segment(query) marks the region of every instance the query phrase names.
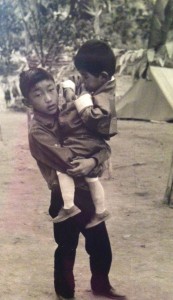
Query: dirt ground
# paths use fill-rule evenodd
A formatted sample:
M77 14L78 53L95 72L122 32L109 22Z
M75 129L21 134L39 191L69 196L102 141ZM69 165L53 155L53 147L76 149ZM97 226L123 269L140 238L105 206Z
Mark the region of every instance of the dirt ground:
M110 276L111 283L120 292L127 295L129 300L173 300L173 210L163 203L163 198L167 182L171 159L173 135L173 125L166 123L155 123L118 120L119 134L111 140L112 152L113 178L108 180L105 176L102 180L106 191L108 208L113 216L107 222L107 226L110 236L113 254L113 261ZM52 224L47 213L50 193L36 166L34 159L30 156L27 139L27 119L25 113L0 112L0 120L2 135L0 142L0 265L0 300L56 300L53 285L53 256L56 245L53 239ZM89 283L90 278L89 261L84 249L84 240L81 235L75 266L76 290L76 296L78 300L106 299L92 296Z

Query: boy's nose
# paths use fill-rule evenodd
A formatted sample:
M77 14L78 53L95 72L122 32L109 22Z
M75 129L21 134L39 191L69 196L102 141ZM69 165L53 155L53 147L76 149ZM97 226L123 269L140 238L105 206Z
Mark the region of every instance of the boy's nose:
M51 96L49 94L45 94L45 102L47 103L51 102Z

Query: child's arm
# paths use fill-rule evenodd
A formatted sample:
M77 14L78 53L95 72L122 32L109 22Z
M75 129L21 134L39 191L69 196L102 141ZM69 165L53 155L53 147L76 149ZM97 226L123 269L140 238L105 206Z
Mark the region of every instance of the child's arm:
M86 92L82 94L77 100L75 97L75 84L71 80L67 80L61 83L64 91L64 96L67 102L74 102L77 110L83 122L87 128L95 133L100 135L104 138L109 140L113 136L117 133L117 121L115 107L115 97L114 93L115 87L115 80L110 80L104 89L100 88L97 93L93 94L92 96Z
M92 96L92 98L90 94L85 94L81 96L76 100L74 102L77 110L82 120L88 129L92 130L93 132L102 136L103 138L108 139L116 134L117 134L117 121L115 107L115 97L113 91L113 87L111 86L110 88L105 91L99 93Z

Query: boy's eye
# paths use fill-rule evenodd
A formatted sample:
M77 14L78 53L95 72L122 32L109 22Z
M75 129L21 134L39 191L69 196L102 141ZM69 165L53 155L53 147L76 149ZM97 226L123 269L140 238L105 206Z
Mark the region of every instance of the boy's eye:
M42 96L41 95L41 93L37 93L33 96L38 97Z
M56 89L53 88L51 88L47 90L49 91L47 92L52 92Z

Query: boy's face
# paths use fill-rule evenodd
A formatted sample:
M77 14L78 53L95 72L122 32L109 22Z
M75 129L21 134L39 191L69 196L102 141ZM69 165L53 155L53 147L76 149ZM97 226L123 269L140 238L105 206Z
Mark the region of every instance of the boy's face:
M33 109L37 111L45 114L52 115L56 114L58 107L58 96L55 84L53 81L49 80L42 80L33 86L30 91L28 97L30 102L33 107Z
M83 82L87 91L91 93L92 92L94 92L104 84L103 79L104 78L100 75L97 77L86 71L81 70L80 73L82 77Z

